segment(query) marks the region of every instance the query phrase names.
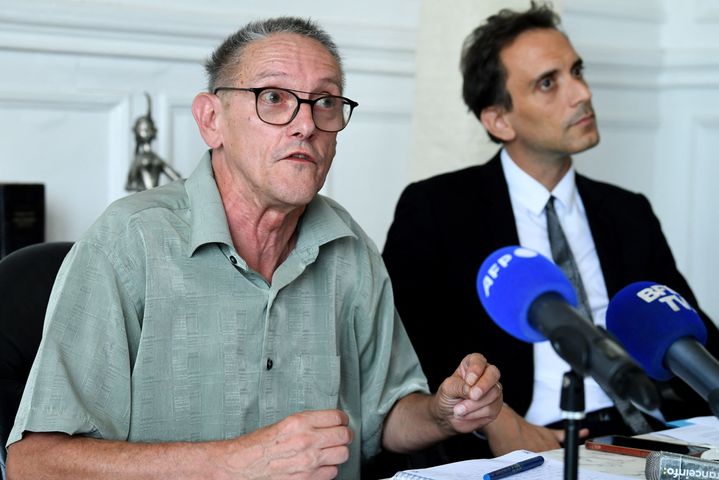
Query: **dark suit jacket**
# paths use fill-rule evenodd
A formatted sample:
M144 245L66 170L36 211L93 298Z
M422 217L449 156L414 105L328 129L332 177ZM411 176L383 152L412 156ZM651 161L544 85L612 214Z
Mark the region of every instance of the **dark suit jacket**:
M532 345L519 341L496 326L481 306L475 287L477 271L486 257L500 247L519 244L506 181L498 154L489 163L441 175L409 185L401 195L382 255L392 280L396 305L433 390L454 371L465 354L478 351L501 370L505 402L523 416L531 402L533 383L533 364ZM585 207L610 299L622 288L633 282L645 280L664 284L679 292L696 307L697 302L687 283L676 267L674 258L648 201L644 196L577 175L576 184ZM663 402L662 412L670 419L708 413L706 403L680 381L676 380L671 384L687 403ZM708 350L719 352L719 333L707 316L700 312L710 332Z

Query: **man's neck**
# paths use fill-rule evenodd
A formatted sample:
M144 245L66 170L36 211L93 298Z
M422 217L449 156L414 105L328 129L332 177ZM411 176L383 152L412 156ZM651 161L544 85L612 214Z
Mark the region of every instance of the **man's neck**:
M298 209L286 214L271 210L267 210L259 215L249 215L241 209L229 208L225 205L226 213L231 236L236 250L249 266L269 282L271 282L274 272L289 255L296 244L297 230L299 219L305 208Z
M231 180L231 176L216 171L224 167L213 162L215 177L222 200L232 241L237 252L247 263L248 267L259 273L270 284L275 270L290 254L296 243L298 223L306 207L269 206L243 192L241 188Z
M541 154L519 149L509 145L505 145L505 148L514 163L521 169L544 186L547 190L551 192L568 172L572 164L571 156L567 155L555 155Z

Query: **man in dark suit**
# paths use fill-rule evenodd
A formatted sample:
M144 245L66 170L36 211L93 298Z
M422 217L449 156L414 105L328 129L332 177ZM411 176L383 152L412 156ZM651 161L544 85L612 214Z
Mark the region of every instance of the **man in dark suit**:
M645 197L575 173L570 155L592 148L600 141L589 88L582 74L582 62L565 35L558 30L559 18L549 7L533 5L527 12L503 10L475 30L466 40L462 56L463 98L493 140L503 146L487 164L440 175L408 186L400 198L383 254L393 285L396 305L433 389L465 351L481 351L501 369L506 403L498 419L484 430L489 447L494 455L521 448L539 451L559 447L563 439L560 420L559 399L562 374L569 369L546 342L532 345L519 341L496 326L483 309L476 294L475 283L478 267L490 253L504 246L521 244L552 258L547 229L546 204L553 196L554 206L577 265L594 323L603 326L607 303L618 290L635 281L649 280L670 286L696 306L696 299L678 269L658 221ZM609 398L592 379L585 380L587 419L582 436L609 433L631 434ZM664 399L661 410L646 418L653 426L662 425L658 420L697 415L708 410L705 403L678 380L660 387L663 394L670 393L675 402ZM488 452L480 436L470 434L455 438L444 450L444 461L476 457ZM710 320L700 312L710 331L708 349L717 352L719 334Z

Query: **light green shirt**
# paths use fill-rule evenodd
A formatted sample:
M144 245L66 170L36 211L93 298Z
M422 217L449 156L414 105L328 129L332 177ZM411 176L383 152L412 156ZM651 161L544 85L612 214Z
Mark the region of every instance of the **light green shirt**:
M343 208L328 198L317 195L302 216L295 249L273 274L271 285L249 268L234 249L208 153L188 180L175 182L116 201L75 245L61 268L49 303L43 339L30 375L8 444L18 441L24 431L53 431L140 442L199 441L233 438L273 423L301 410L339 408L347 413L355 435L349 461L339 470L342 478L359 478L360 459L378 453L384 417L398 399L414 391L429 391L419 363L394 308L390 282L377 248Z

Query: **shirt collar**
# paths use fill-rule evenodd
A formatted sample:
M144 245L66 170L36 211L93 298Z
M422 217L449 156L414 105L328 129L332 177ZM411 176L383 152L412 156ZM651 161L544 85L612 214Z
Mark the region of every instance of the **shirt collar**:
M330 204L331 200L318 194L313 199L307 207L300 221L299 230L296 247L297 251L310 250L339 238L347 236L357 237L346 221L341 218L336 211Z
M506 149L502 149L500 156L503 170L511 197L523 206L536 215L540 215L549 200L550 196L554 196L560 204L568 210L573 209L577 196L575 177L575 170L572 165L551 193L543 185L520 168L511 158Z
M190 256L201 246L208 243L222 243L232 246L232 241L222 200L214 178L211 162L211 154L209 149L203 156L196 168L186 181L185 186L189 201L191 217L191 235L188 256Z
M188 256L192 255L200 246L210 243L223 243L234 249L222 200L214 178L211 161L211 152L207 151L194 171L188 178L185 184L191 211L191 235ZM296 249L300 251L316 250L319 246L345 236L356 237L349 225L338 214L325 197L316 195L307 207L300 220Z

